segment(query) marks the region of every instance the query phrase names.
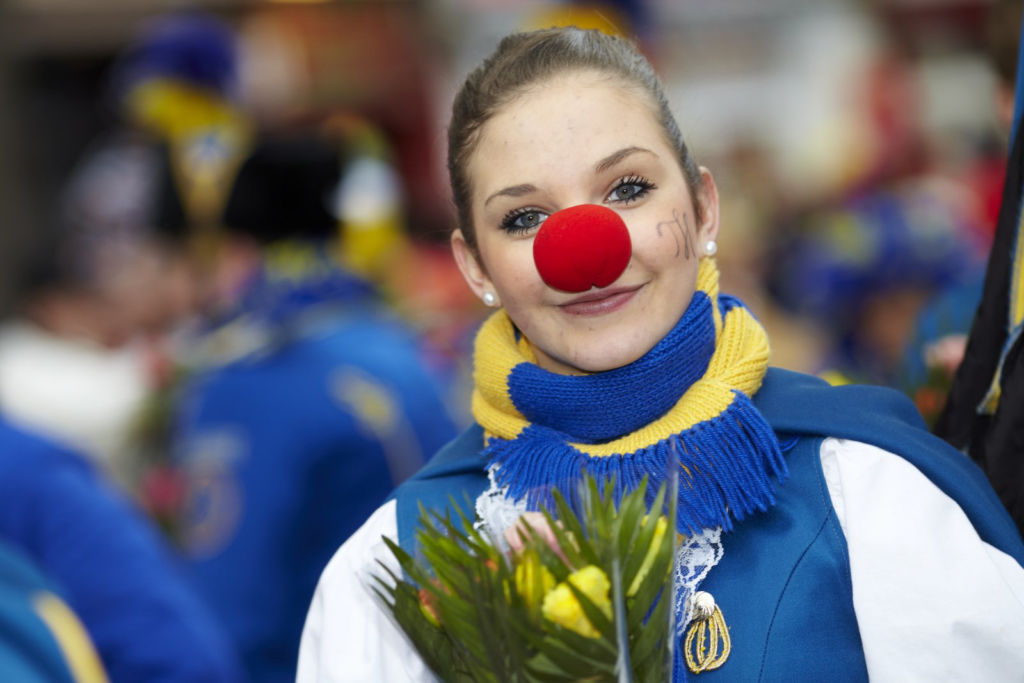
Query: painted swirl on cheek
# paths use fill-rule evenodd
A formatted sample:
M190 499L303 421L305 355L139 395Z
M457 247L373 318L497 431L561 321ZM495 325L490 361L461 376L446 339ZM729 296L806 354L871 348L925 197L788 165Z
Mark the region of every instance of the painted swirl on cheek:
M627 267L631 257L632 247L629 232L622 218L614 211L603 206L587 204L568 208L553 214L545 220L533 242L533 253L538 272L545 283L552 288L570 292L583 292L595 286L601 288L611 285Z
M684 259L689 260L696 255L688 214L680 214L679 210L673 209L673 219L659 222L656 227L658 236L662 237L666 228L675 242L676 248L675 257L682 255Z

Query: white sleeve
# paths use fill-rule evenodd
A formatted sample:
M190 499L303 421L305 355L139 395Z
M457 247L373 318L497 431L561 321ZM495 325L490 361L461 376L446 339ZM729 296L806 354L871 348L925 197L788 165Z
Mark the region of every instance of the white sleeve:
M308 613L300 645L297 678L298 683L357 681L418 682L435 680L407 639L371 590L371 576L384 574L376 560L383 561L396 575L400 573L399 564L380 537L397 538L396 503L391 500L375 512L339 549L322 573Z
M960 506L905 459L865 443L827 438L821 447L821 459L829 491L848 544L853 590L853 601L871 681L1024 681L1024 569L1011 557L981 540Z

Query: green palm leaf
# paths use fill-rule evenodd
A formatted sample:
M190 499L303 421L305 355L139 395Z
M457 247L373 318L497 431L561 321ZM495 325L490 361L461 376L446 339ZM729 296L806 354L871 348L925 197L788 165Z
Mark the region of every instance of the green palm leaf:
M664 485L647 505L648 480L615 502L614 481L600 483L588 475L573 497L580 514L576 514L561 491L552 490L553 510L542 510L554 538L553 548L538 530L523 524L519 532L524 551L508 557L482 532L451 498L449 513L420 510L417 557L384 538L404 574L400 577L384 565L372 589L407 634L428 667L446 681L472 680L517 683L545 681L618 681L618 663L627 661L636 680L664 680L668 649L675 533L655 534L666 500ZM540 615L545 591L558 582L565 582L598 637L587 637L552 622ZM591 564L601 569L610 580L611 617L568 579L570 574ZM529 560L533 565L517 585L516 566ZM422 601L429 602L440 623L439 627L429 620ZM619 652L619 643L628 648L628 656Z

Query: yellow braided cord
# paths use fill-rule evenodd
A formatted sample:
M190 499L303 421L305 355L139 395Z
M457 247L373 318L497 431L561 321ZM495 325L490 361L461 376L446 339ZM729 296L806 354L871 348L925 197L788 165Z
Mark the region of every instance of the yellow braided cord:
M716 347L704 377L697 381L664 416L632 433L603 444L570 444L579 452L596 457L631 453L722 414L733 401L735 388L751 397L759 389L767 368L770 350L767 335L761 326L744 307L730 309L723 320L718 307L718 272L711 259L703 259L698 274L698 289L711 297L716 329ZM490 438L514 439L530 423L516 409L509 397L507 378L517 363L533 362L532 353L528 359L523 351L529 345L523 338L517 349L512 323L503 311L498 311L485 322L476 339L475 387L471 412Z
M688 628L684 644L684 655L687 665L691 672L696 673L717 669L725 663L731 652L731 638L721 610L717 605L711 617L695 619Z

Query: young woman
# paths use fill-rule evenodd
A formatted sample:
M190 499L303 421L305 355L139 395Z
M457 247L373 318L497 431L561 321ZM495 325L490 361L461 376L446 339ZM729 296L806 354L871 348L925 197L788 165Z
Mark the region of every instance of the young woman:
M451 245L468 284L487 304L501 308L482 325L475 347L474 426L445 449L348 539L325 570L309 613L300 654L299 680L429 680L431 675L366 588L378 560L396 566L380 537L387 536L412 549L417 505L444 506L447 497L473 496L486 529L526 511L534 487L569 485L585 471L615 471L628 484L664 464L669 442L681 445L680 530L690 535L712 567L700 574L700 590L712 593L729 626L733 652L720 668L700 676L728 680L846 680L1009 679L1024 671L1024 546L979 470L924 431L914 408L894 392L866 387L834 389L812 378L769 368L766 333L738 300L719 294L713 257L720 224L713 177L692 160L649 64L626 42L597 32L553 29L509 36L467 80L456 99L449 134L449 168L460 221ZM677 562L696 564L683 550Z

